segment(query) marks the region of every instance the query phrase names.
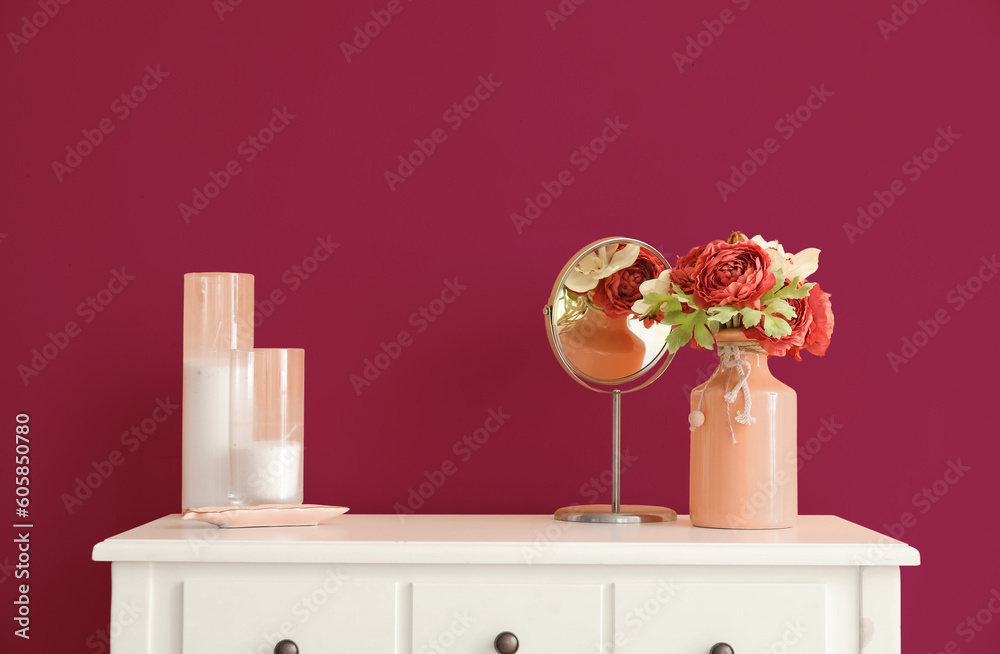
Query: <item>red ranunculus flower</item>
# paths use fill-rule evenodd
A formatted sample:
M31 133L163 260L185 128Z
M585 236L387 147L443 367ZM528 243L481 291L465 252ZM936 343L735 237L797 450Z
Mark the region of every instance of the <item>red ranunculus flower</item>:
M829 293L823 292L817 283L811 290L807 299L812 315L812 322L805 338L805 344L803 349L817 356L824 356L830 343L834 326L834 319ZM801 360L798 349L793 353L797 360Z
M774 275L769 271L770 259L761 247L751 241L741 241L731 244L721 241L712 241L698 257L693 276L693 295L695 303L699 308L706 310L714 306L730 305L738 309L749 307L760 309L760 297L775 285Z
M693 293L694 283L693 277L697 261L700 256L708 246L702 245L691 249L688 253L679 258L669 274L671 284L675 284L680 287L683 292L689 295ZM712 243L721 243L724 241L716 241Z
M769 356L784 356L788 354L793 354L800 360L797 353L805 344L805 339L813 319L807 298L787 300L788 304L795 310L795 317L789 320L777 315L779 319L785 320L791 325L792 333L780 339L773 338L766 335L761 325L743 329L744 335L757 341Z
M594 303L602 308L607 316L611 318L619 318L625 316L634 315L631 308L634 303L642 299L642 294L639 289L640 285L647 280L654 279L665 270L664 266L645 249L640 249L639 255L634 263L629 267L619 271L599 281L592 295Z
M830 342L833 326L833 316L828 294L822 292L817 283L806 298L787 300L797 314L789 322L793 332L782 339L768 337L760 325L747 329L743 329L744 335L758 341L763 349L771 356L792 355L797 361L801 361L800 351L806 350L818 356L823 356Z

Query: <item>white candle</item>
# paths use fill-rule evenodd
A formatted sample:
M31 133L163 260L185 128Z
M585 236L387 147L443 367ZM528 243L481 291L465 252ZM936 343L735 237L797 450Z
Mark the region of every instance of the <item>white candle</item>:
M182 502L185 509L224 505L229 491L230 474L229 457L229 421L230 365L210 365L185 362L183 376L182 433L183 468L182 473Z
M231 451L232 487L230 502L243 506L265 504L302 504L301 470L302 466L302 444L293 440L280 441L252 441L235 444Z

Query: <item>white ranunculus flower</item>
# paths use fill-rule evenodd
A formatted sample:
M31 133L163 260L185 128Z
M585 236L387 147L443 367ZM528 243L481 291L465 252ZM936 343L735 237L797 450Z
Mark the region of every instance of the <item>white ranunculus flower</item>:
M818 270L818 258L821 250L814 248L807 248L795 254L786 253L778 240L766 241L760 235L756 235L750 240L761 247L769 255L771 263L769 270L772 272L781 269L788 280L798 277L800 281L805 281L808 276Z
M584 294L595 288L600 280L634 264L639 255L640 249L638 245L630 244L618 251L618 244L612 244L597 249L582 259L578 265L572 270L565 284L567 288L578 294Z

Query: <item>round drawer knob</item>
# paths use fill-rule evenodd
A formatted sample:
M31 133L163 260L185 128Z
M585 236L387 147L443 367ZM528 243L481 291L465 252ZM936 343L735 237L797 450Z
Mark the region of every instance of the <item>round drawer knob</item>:
M496 638L494 642L494 648L498 654L514 654L518 651L519 643L517 637L513 633L504 631L500 633Z
M734 649L728 644L723 642L719 642L713 646L710 650L709 654L734 654Z
M286 639L278 642L275 646L274 650L274 654L300 654L300 651L297 645L294 641Z

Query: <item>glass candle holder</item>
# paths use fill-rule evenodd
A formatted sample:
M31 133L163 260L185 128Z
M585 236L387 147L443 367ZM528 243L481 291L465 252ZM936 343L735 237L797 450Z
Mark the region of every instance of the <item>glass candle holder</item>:
M238 506L269 504L297 505L303 502L304 404L304 349L253 348L234 350L231 355L230 419L230 463L231 475L229 503Z
M234 348L249 348L253 346L254 279L252 275L239 273L187 273L184 278L182 426L182 509L226 505L229 488L229 417L230 355Z

